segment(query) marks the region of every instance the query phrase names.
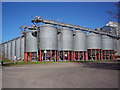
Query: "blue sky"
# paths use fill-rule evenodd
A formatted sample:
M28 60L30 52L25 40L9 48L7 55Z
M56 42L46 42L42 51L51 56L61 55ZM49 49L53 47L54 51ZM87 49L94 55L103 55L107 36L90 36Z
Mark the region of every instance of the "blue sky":
M2 42L4 42L12 39L16 37L20 36L20 31L19 26L23 25L27 26L31 26L32 25L31 20L33 18L36 16L41 16L42 18L54 20L61 19L61 23L62 22L70 24L78 25L89 28L94 29L97 27L97 28L101 28L102 27L110 20L116 21L115 20L111 18L109 14L106 13L106 11L111 10L111 11L115 11L116 9L113 4L112 2L75 2L57 2L59 3L51 2L34 2L36 3L30 2L3 2L2 5Z

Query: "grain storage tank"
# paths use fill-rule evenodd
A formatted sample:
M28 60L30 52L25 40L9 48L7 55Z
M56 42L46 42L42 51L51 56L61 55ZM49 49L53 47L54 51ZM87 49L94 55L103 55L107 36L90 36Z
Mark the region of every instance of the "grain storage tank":
M59 29L58 38L58 51L61 51L61 45L62 47L61 42L61 34Z
M13 60L15 55L16 55L15 53L16 49L15 51L16 47L15 41L16 42L14 39L12 42L11 40L12 46L12 58Z
M22 37L21 40L21 46L20 44L21 48L21 60L24 60L24 37Z
M86 33L79 30L77 30L75 31L74 40L74 51L87 51L86 42Z
M8 52L7 54L8 50L8 46L7 45L9 44L5 43L5 58L8 58Z
M87 36L87 49L101 49L102 42L101 35L93 33L89 33Z
M26 43L26 52L37 52L38 48L37 50L37 32L35 30L31 30L27 32L26 35L26 41L25 39Z
M11 42L8 42L8 59L11 59Z
M114 43L113 38L109 37L110 36L103 35L102 38L102 49L105 50L113 50L114 49L113 45L114 47Z
M73 31L68 28L64 27L62 27L61 29L60 27L61 37L61 50L64 51L72 51L73 49Z
M62 61L66 61L69 60L67 61L71 60L73 51L73 31L66 27L62 27L59 29L58 40L58 57L59 61L64 60Z
M20 54L20 38L16 39L16 54L17 60L20 60L21 59Z
M90 32L87 36L87 44L88 54L88 58L91 60L100 60L101 58L100 54L101 55L102 42L101 35L93 33Z
M1 44L0 47L1 45L0 51L1 49L1 55L5 56L5 44Z
M39 34L40 38L38 39L40 39L40 43L39 46L40 50L57 50L58 42L57 32L57 28L49 24L46 24L40 27L40 33Z

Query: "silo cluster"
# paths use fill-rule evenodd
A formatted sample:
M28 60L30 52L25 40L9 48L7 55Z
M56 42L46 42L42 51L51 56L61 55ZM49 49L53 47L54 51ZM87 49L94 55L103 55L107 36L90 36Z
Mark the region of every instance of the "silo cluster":
M3 44L4 50L5 58L11 59L15 59L14 58L15 55L17 58L17 60L32 61L80 61L97 60L107 60L115 59L115 54L114 39L110 37L105 35L101 35L96 33L90 32L87 34L81 30L76 30L74 31L69 28L65 27L58 28L52 25L48 24L43 24L45 25L40 26L38 30L30 30L25 33L24 36L11 40Z
M9 41L2 44L3 50L2 48L3 54L3 55L6 59L7 58L11 60L14 60L15 58L14 59L15 55L17 60L24 60L24 48L23 44L24 46L24 41L23 40L24 36L20 37L19 37Z

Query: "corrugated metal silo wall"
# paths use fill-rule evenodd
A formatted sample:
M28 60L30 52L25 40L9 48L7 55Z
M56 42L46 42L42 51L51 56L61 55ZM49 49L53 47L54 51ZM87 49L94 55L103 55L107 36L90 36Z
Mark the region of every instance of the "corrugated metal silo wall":
M11 59L11 42L8 42L8 59Z
M21 40L21 60L24 60L24 37L22 37Z
M86 34L83 32L79 30L77 30L75 31L74 40L74 51L87 51L86 40Z
M8 50L8 46L7 45L9 44L5 43L5 58L8 58L8 52L7 54Z
M47 24L46 24L40 27L40 36L39 34L40 38L40 44L39 45L41 46L39 46L41 50L57 50L58 46L58 41L57 32L57 28L51 25Z
M89 33L87 36L87 49L101 49L102 47L102 42L101 35L93 33Z
M20 39L19 37L16 41L16 54L17 60L20 60L21 59L20 54Z
M113 38L112 38L108 36L103 35L102 38L102 49L105 50L114 50L114 42Z
M16 47L15 40L13 40L12 43L12 59L14 59L15 54L16 56L15 51Z
M33 29L32 31L28 31L26 34L26 41L25 39L26 43L26 52L37 52L38 48L37 50L37 38L36 33Z
M64 27L62 27L61 30L61 50L64 51L69 51L67 50L72 51L73 51L73 31L68 28Z

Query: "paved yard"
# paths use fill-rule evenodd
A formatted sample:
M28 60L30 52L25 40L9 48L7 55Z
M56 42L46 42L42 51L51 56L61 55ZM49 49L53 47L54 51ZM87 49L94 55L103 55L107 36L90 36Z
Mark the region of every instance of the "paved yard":
M118 86L118 70L116 69L116 65L96 64L88 63L90 64L76 63L46 63L48 64L43 64L25 65L20 65L8 67L3 67L3 78L2 83L3 88L117 88Z

